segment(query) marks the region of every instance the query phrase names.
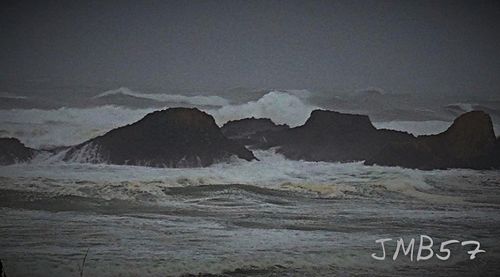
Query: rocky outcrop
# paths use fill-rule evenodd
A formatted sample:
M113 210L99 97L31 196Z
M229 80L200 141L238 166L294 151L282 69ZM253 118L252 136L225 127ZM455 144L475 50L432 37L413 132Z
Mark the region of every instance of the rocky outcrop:
M251 151L236 142L225 137L211 116L195 108L171 108L166 110L158 111L148 114L142 119L132 124L115 129L103 135L73 147L65 155L64 160L82 162L139 165L158 167L196 167L207 166L217 162L225 160L234 155L242 159L249 160L256 159Z
M495 137L491 118L487 113L480 111L472 111L459 116L447 130L439 134L416 137L407 133L393 130L375 129L367 115L346 114L332 111L314 110L304 125L293 128L283 125L276 125L269 119L259 119L251 118L228 122L221 129L215 123L213 117L195 108L173 108L151 113L135 123L115 129L101 136L72 147L50 151L62 156L64 161L140 165L158 167L192 167L207 166L234 156L247 160L256 159L252 152L244 147L243 143L251 145L256 148L266 149L274 147L287 158L297 160L338 162L363 161L368 165L399 166L408 168L429 169L463 168L482 169L500 168L500 138ZM29 161L38 151L25 146L16 138L0 138L0 165Z
M290 159L298 160L338 162L363 161L368 165L400 166L409 168L428 169L461 168L483 169L500 168L500 141L495 137L490 116L484 112L476 111L467 113L457 118L449 129L440 134L416 137L405 132L374 128L367 115L346 114L332 111L320 110L314 110L304 125L298 127L270 132L263 131L258 134L266 140L255 141L253 147L266 149L272 147L276 147L277 151Z
M487 168L500 169L500 137L497 137L494 145L492 151L485 155L485 156L482 160L485 165L484 168Z
M445 132L435 135L420 136L412 140L396 142L392 142L370 158L364 164L373 165L400 166L409 168L430 169L463 168L481 169L498 168L500 164L500 145L499 140L495 136L490 116L482 111L472 111L459 116Z
M346 114L332 111L320 110L314 110L311 115L304 125L289 129L266 134L266 142L256 145L261 148L278 147L278 152L291 159L313 161L329 161L336 162L359 161L364 160L376 153L389 141L403 141L415 138L408 133L389 130L377 130L371 123L367 115Z
M0 165L7 165L16 163L29 161L32 158L36 151L28 147L21 143L18 139L14 138L0 138Z
M270 132L280 131L285 130L290 128L287 124L279 125L275 124L271 119L265 118L253 118L245 118L243 119L230 121L223 125L221 128L222 133L228 138L236 140L241 143L245 145L254 145L265 141L265 135Z

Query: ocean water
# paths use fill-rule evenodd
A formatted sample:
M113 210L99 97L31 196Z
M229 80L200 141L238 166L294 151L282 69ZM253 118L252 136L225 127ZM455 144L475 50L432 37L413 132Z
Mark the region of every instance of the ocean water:
M498 171L451 170L441 171L427 171L365 166L360 163L318 163L287 160L272 151L256 151L259 161L247 162L238 160L205 168L177 169L106 165L70 164L40 160L30 163L0 167L1 185L1 245L3 262L11 276L54 275L65 276L78 274L78 266L88 248L85 272L90 276L102 275L113 276L176 276L188 273L201 273L253 274L258 276L281 275L318 275L345 274L418 275L430 273L457 274L497 272L500 247L498 239L500 224L500 175ZM471 261L461 247L454 248L450 260L443 262L434 258L428 261L411 262L407 256L379 261L372 259L371 254L381 252L375 239L386 238L418 239L420 235L430 235L436 243L452 239L479 241L486 252Z
M204 168L175 169L61 162L57 156L39 155L32 162L0 167L0 254L7 276L79 276L82 262L87 253L83 276L179 276L185 274L222 274L226 276L467 276L498 276L500 269L500 171L450 170L421 171L391 167L365 166L361 163L335 163L294 161L288 160L271 150L254 152L260 161L248 162L236 159ZM14 135L32 147L49 147L75 144L119 126L135 121L156 108L136 108L105 103L97 106L23 109L17 108L0 110L2 135ZM248 116L270 117L277 122L297 126L304 122L311 110L322 106L310 100L310 93L303 91L273 91L246 102L207 96L157 96L120 89L97 94L91 98L121 95L148 98L168 106L195 105L215 116L217 123ZM451 255L445 262L434 257L425 261L416 261L420 235L427 235L433 239L435 252L439 251L440 243L447 240L478 241L485 253L479 253L473 261L467 253L473 246L450 245ZM441 120L400 121L375 122L376 127L400 129L419 134L440 132L448 127L451 121ZM416 241L413 261L402 253L394 261L395 241L400 238ZM387 259L380 261L372 258L372 253L381 254L381 246L374 241L384 238L394 239L386 243Z

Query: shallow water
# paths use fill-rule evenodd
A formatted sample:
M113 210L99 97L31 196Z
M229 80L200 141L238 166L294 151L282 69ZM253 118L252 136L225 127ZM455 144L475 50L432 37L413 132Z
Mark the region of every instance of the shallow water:
M165 169L127 166L68 164L39 157L32 163L0 167L0 238L1 257L8 276L79 276L79 267L87 250L88 255L84 269L85 276L178 276L184 274L212 273L233 276L274 276L391 275L395 276L450 275L494 275L499 272L500 240L500 172L464 170L427 171L365 166L360 163L318 163L287 160L271 151L256 151L259 162L234 161L199 169ZM374 240L385 238L415 238L417 247L420 234L433 237L436 252L439 248L439 243L450 239L479 241L486 252L471 260L459 243L451 246L451 259L442 262L435 257L427 261L412 262L408 256L401 255L394 262L389 256L383 262L370 258L373 252L380 256L381 248ZM388 242L387 254L393 255L395 245Z

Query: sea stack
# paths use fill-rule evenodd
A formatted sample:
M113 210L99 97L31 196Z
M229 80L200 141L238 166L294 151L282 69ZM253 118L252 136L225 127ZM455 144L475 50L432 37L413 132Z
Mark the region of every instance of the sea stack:
M0 138L0 165L7 165L16 163L29 161L33 156L35 154L36 150L27 147L16 138Z
M461 115L455 119L453 123L447 130L440 134L420 136L415 139L402 142L392 142L379 152L366 161L365 164L371 165L400 166L409 168L430 169L464 168L481 169L499 168L500 164L500 155L497 155L500 149L500 145L498 139L496 139L490 116L486 113L482 111L472 111Z
M225 137L211 116L195 108L172 108L151 113L135 123L112 130L105 134L73 147L65 155L64 160L80 162L138 165L157 167L202 167L226 160L233 156L249 161L255 159L253 153L238 143Z
M314 110L304 125L297 127L266 134L266 142L257 146L261 148L277 147L277 151L288 158L298 160L340 162L359 161L364 160L381 149L388 140L397 141L409 139L414 137L407 133L389 130L377 130L372 124L367 115L347 114L325 110Z
M254 145L266 141L265 135L270 132L274 132L289 129L289 125L283 124L279 125L274 123L271 119L267 118L256 118L252 117L242 119L229 121L222 126L221 130L225 136L229 138L237 141L245 145Z

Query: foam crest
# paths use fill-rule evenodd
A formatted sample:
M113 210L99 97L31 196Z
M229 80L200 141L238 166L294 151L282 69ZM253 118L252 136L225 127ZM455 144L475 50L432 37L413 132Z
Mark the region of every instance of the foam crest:
M34 109L22 109L0 110L1 125L0 136L16 137L28 146L36 148L74 145L103 134L112 129L132 123L140 119L149 113L159 109L152 108L136 109L110 105L96 107L84 108L62 108L50 110ZM214 116L219 126L227 121L249 117L267 117L280 124L284 123L293 126L301 125L316 107L305 103L304 99L308 97L307 91L292 91L292 93L273 91L268 93L256 101L252 101L241 105L227 105L220 108L205 109L205 111ZM216 99L203 96L199 98L188 97L191 103L198 103L203 106L207 104L207 99ZM226 100L219 99L211 104L227 104ZM177 99L183 99L188 96L183 96ZM105 92L110 94L119 92Z
M437 134L445 131L452 123L452 122L432 120L433 121L395 121L377 122L373 122L374 126L379 129L387 129L403 131L408 132L414 135L424 135Z
M230 120L240 119L248 117L265 118L271 118L275 123L282 124L287 124L291 126L295 126L302 125L307 119L312 111L318 107L307 103L304 100L309 94L302 91L280 92L282 91L271 91L256 101L252 101L238 105L231 105L225 106L219 109L215 109L205 110L209 113L213 115L219 125L221 125Z
M387 129L403 131L408 132L416 136L421 135L428 135L437 134L445 131L451 126L453 122L433 120L428 121L395 121L377 122L373 122L374 126L379 129ZM500 124L493 124L495 134L500 134Z
M247 162L235 158L231 162L217 164L204 168L152 168L137 166L125 166L97 164L66 163L56 159L44 159L39 157L30 163L0 167L0 174L3 189L41 192L58 195L73 195L87 197L95 197L137 200L137 198L159 201L166 201L171 197L165 194L166 189L174 187L189 187L207 185L232 185L239 184L274 190L299 192L322 198L382 198L391 193L390 199L397 199L393 196L398 194L400 199L415 199L422 201L445 203L464 203L464 197L485 197L473 192L487 180L498 177L496 172L472 172L465 170L443 171L423 171L391 167L365 166L361 163L338 163L291 161L272 151L254 151L260 161ZM458 190L472 193L464 195L451 193ZM499 188L491 188L493 193L500 193ZM466 180L459 176L475 176ZM444 185L449 183L454 185L450 188ZM479 203L484 200L474 200Z
M161 102L180 103L185 103L198 106L222 106L229 105L229 101L223 97L217 96L204 96L200 95L194 96L189 96L174 94L161 94L143 93L132 91L130 88L122 87L117 89L113 90L106 91L98 95L94 96L94 98L102 98L108 96L115 95L119 95L132 96L138 98L153 100Z
M98 107L80 108L62 108L49 110L35 109L22 109L0 110L0 137L16 137L28 146L36 148L74 145L103 134L112 129L132 123L140 119L149 113L160 109L154 108L133 109L121 106L107 105ZM220 127L228 121L250 117L269 118L279 124L287 124L293 127L301 125L306 121L312 111L318 107L309 103L308 99L312 94L306 90L288 90L286 91L270 91L257 100L239 104L228 104L227 100L222 98L218 100L210 96L199 96L202 98L183 96L174 101L187 101L193 104L199 104L199 108L212 115ZM406 131L418 135L439 133L446 130L452 122L433 120L435 121L406 121L372 122L376 127ZM105 92L100 96L123 93L137 94L125 88L121 88L117 90ZM212 104L225 105L217 108L207 108L206 104L213 100ZM500 125L494 124L495 134L500 134ZM154 94L150 94L156 97L164 97ZM173 99L170 94L166 99Z
M99 146L93 143L88 143L84 145L81 148L76 150L71 156L71 157L68 162L79 163L104 163L105 161L101 156L99 152Z
M8 92L0 92L0 98L9 99L24 100L29 98L25 96L12 94Z
M52 110L32 109L24 109L0 110L2 136L11 136L19 139L28 146L37 148L49 146L73 145L102 134L112 129L131 123L140 119L148 113L154 111L154 109L131 109L111 105L89 108L61 108Z

